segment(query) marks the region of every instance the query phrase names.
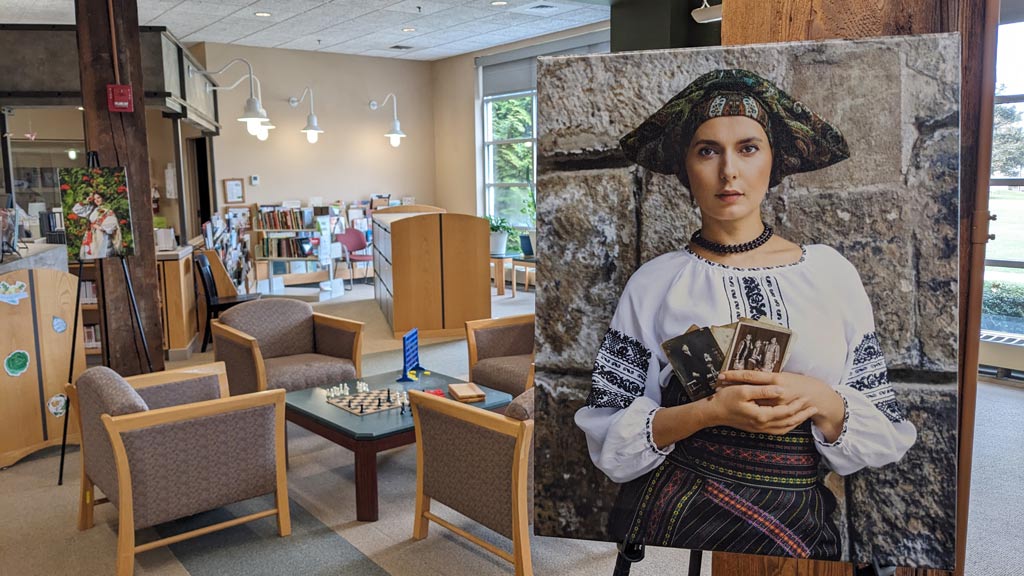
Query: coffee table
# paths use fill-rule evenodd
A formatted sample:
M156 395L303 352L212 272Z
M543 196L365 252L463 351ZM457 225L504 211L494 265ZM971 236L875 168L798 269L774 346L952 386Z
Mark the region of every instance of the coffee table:
M355 456L355 473L357 520L370 522L378 520L378 498L377 453L415 443L414 421L410 409L401 415L397 409L361 415L352 413L328 403L326 388L313 388L287 393L286 398L286 419L354 452ZM411 390L442 389L447 397L447 384L462 381L435 371L428 375L418 370L418 380L413 382L396 382L401 374L401 370L362 378L372 391L389 387L393 390ZM488 410L498 409L511 403L512 395L481 386L486 395L484 400L470 404ZM356 379L346 381L354 393Z

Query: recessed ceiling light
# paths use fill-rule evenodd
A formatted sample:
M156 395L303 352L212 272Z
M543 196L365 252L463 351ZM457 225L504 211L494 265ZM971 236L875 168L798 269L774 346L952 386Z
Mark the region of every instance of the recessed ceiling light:
M413 27L403 27L402 30L404 32L413 32L417 30Z
M490 4L493 6L504 6L508 5L508 2L504 0L493 0Z
M84 107L80 106L79 107L78 105L77 110L82 111L84 111Z
M258 17L270 17L272 14L269 12L263 11L259 11L254 13L254 15Z

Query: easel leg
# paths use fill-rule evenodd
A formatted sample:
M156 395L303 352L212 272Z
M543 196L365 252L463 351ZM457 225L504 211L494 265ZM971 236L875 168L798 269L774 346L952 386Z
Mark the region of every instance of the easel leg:
M84 261L79 260L77 273L78 279L74 312L71 351L69 363L69 370L67 382L73 385L73 380L75 357L77 338L77 328L80 312L82 277ZM58 486L62 485L65 460L68 425L71 409L70 399L68 399L64 417L58 480Z
M132 284L126 259L122 255L121 261L127 289L132 308L134 319L139 330L147 363L149 373L153 373L153 367L151 357L145 332L141 320L134 291Z
M613 572L613 576L628 576L631 568L631 564L642 561L645 554L645 549L643 544L631 544L619 543L615 567Z
M688 576L700 576L702 567L702 550L691 550L688 571Z

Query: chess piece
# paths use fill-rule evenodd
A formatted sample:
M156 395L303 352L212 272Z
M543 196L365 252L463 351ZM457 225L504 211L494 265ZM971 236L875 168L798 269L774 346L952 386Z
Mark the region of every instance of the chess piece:
M387 390L387 401L389 404L392 403L391 391L389 387Z
M378 397L377 402L377 407L379 410L382 406L382 399Z
M360 404L360 414L363 414L365 410L364 409L364 404Z

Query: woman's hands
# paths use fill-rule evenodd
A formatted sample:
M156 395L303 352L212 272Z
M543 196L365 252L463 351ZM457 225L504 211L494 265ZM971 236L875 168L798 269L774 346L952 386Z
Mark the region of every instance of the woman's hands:
M784 434L818 413L818 408L805 398L793 397L788 401L783 400L789 395L783 386L765 383L752 385L746 384L735 384L719 386L715 394L707 398L710 421L717 425L727 426L754 433L764 433L778 435Z
M762 389L761 397L750 397L758 409L752 409L747 402L739 405L730 419L739 419L746 427L727 422L726 425L753 432L765 432L783 435L810 417L828 442L833 442L840 436L845 415L845 407L842 399L828 384L809 376L786 372L774 373L750 370L728 370L719 375L720 386L712 398L721 396L730 401L735 396L742 397L754 395L748 388ZM741 389L730 394L731 389ZM733 405L727 401L722 404Z

